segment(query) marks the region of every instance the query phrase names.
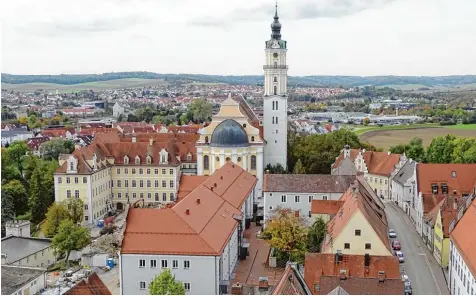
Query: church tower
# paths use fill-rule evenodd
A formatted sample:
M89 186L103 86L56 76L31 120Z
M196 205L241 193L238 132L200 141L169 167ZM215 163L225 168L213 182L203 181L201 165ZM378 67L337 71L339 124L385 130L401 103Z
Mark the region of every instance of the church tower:
M264 166L281 164L285 169L287 166L287 73L288 67L286 63L287 42L281 39L281 23L280 25L276 4L276 10L273 23L271 25L272 32L271 39L265 42L265 65L263 66L264 72L264 116L263 120L264 132L264 137L267 143L265 149Z

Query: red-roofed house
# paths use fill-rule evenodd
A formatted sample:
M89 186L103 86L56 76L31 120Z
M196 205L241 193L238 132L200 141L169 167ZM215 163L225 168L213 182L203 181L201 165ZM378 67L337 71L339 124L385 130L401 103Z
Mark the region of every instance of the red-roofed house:
M146 294L149 283L162 268L170 268L176 279L183 283L188 294L218 294L228 287L231 275L237 262L243 239L243 231L247 225L245 221L252 217L254 190L257 179L252 175L229 161L171 208L162 209L140 208L129 209L120 254L121 282L121 294Z

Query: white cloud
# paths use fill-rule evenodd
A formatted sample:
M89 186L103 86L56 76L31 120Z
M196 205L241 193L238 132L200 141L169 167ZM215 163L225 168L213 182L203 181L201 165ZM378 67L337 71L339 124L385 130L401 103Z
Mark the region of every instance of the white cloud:
M269 37L274 8L274 0L100 0L63 1L59 0L5 0L0 4L3 23L2 72L31 74L48 73L98 73L112 71L151 71L165 73L245 74L261 74L264 57L264 41ZM290 75L427 75L476 74L476 24L473 20L476 4L475 0L459 0L457 5L450 0L280 0L279 11L283 39L288 40Z

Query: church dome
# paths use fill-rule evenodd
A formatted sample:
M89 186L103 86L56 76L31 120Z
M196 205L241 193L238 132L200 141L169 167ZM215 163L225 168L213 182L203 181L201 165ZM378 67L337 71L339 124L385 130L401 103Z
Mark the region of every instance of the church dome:
M245 147L249 145L248 138L246 132L242 126L236 121L231 119L227 119L220 123L215 129L212 135L211 139L210 146L215 147Z

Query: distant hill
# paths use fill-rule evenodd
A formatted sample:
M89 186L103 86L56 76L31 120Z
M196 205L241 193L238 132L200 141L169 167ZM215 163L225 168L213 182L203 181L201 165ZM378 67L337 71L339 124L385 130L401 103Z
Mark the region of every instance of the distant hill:
M163 74L148 72L111 72L113 73L93 74L76 74L46 75L23 75L1 74L2 83L14 84L37 83L48 83L64 85L70 85L93 82L123 79L160 79L169 82L182 82L186 83L191 82L218 83L255 85L263 83L263 75L229 76L193 74ZM357 86L393 86L416 85L423 87L432 88L440 86L449 87L456 87L476 83L476 75L454 75L452 76L293 76L289 77L289 84L293 86L344 86L348 87Z

